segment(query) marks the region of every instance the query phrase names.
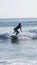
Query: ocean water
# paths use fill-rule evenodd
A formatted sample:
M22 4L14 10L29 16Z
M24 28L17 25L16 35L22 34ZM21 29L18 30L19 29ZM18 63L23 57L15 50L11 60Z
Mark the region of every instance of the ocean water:
M35 18L29 18L31 19L27 18L29 19L25 18L27 19L23 18L18 19L20 18L12 18L10 19L0 19L0 65L37 65L37 19ZM15 29L13 28L17 26L18 22L21 22L22 26L22 31L24 32L22 32L19 30L20 33L18 35L18 42L14 42L16 43L12 42L10 41L12 41L11 38L12 35L16 35L15 34L13 29Z

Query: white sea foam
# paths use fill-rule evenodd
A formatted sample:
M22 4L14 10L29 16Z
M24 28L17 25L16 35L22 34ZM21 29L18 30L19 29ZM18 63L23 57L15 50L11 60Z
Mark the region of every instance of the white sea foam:
M3 64L10 65L37 65L37 61L35 60L31 60L19 59L14 59L10 60L6 59L4 60L0 60L0 64L3 65Z

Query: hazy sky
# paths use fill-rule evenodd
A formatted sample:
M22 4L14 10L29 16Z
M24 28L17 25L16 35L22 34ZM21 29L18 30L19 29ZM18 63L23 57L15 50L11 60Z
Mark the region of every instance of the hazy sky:
M37 17L37 0L0 0L0 18L18 18L16 17L21 18L25 18L28 17L26 18L30 17L28 18L33 17Z

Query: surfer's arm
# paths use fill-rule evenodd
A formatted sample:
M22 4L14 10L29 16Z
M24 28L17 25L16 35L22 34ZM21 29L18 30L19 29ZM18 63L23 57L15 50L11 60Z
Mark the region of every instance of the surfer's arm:
M20 27L21 32L23 32L21 28Z

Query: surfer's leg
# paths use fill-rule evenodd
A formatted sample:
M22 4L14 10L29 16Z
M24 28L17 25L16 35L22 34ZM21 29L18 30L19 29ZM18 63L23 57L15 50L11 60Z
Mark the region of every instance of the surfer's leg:
M16 31L16 36L19 32L20 31Z

